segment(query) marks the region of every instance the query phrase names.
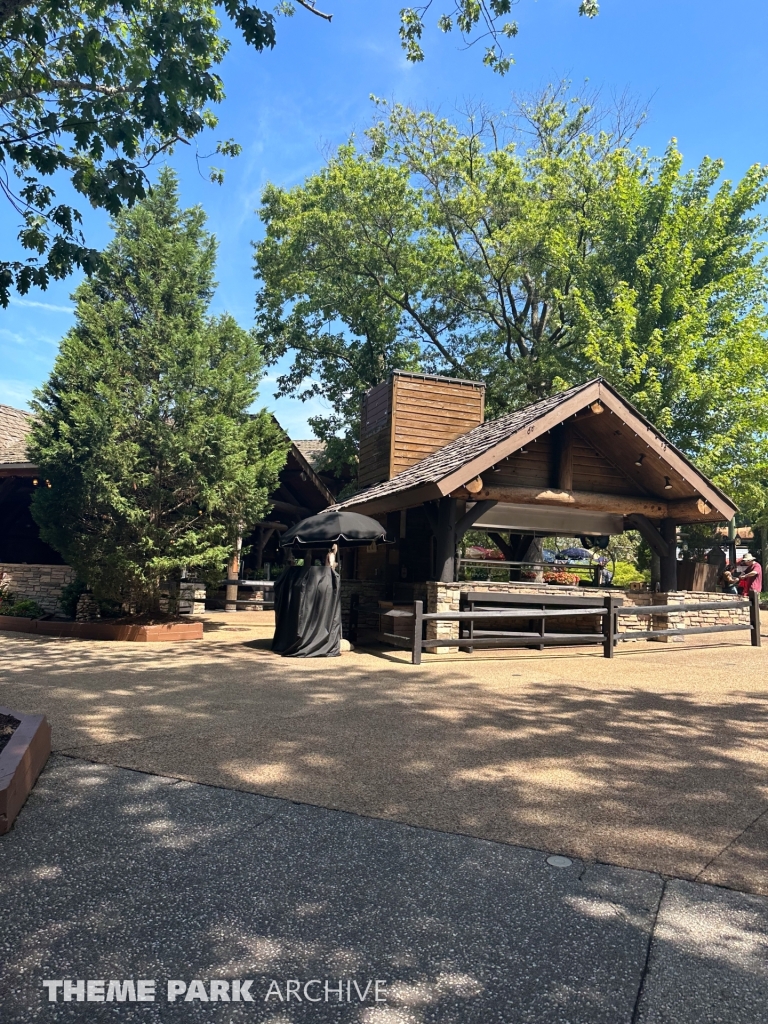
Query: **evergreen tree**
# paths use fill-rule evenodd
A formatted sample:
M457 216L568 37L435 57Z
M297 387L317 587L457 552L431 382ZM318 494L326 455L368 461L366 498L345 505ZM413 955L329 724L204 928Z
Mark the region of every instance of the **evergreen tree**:
M249 414L263 370L259 344L228 315L213 317L207 312L213 294L216 245L200 208L179 209L176 176L166 168L151 195L115 220L115 236L104 253L98 272L76 290L76 323L63 340L52 374L36 395L31 454L50 486L38 488L31 507L42 537L61 553L100 598L134 602L142 611L157 608L161 581L185 569L207 577L221 573L237 534L263 516L286 455L286 440L269 413Z

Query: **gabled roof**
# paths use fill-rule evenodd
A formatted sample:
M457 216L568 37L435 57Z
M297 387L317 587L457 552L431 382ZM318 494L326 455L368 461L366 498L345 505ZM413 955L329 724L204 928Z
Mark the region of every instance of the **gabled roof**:
M710 481L636 409L603 379L597 378L544 399L494 420L485 422L389 480L373 486L334 506L338 508L358 508L372 514L410 507L448 495L538 437L598 402L628 426L646 447L654 452L686 483L691 494L701 496L725 519L729 519L738 511L732 501Z
M293 440L293 445L298 449L312 469L319 473L321 468L326 448L325 442L314 439Z
M19 472L28 473L37 469L36 465L30 461L27 449L27 440L34 418L30 413L8 406L0 405L0 475L9 476ZM316 447L324 447L322 442L303 441L297 442L291 441L291 452L302 471L305 473L327 504L334 502L334 496L319 476L308 455L316 452L316 462L320 455ZM306 452L306 446L311 446L310 452Z
M34 469L33 464L29 462L27 450L27 437L32 427L33 417L28 412L4 405L0 405L0 470L19 469Z

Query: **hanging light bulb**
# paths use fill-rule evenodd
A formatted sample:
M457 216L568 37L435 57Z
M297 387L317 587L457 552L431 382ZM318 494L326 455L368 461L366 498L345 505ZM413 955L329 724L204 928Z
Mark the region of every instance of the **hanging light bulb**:
M645 457L644 454L639 454L638 457L635 462L635 466L642 467L643 463Z
M668 476L665 476L665 482L664 489L672 489L672 485Z

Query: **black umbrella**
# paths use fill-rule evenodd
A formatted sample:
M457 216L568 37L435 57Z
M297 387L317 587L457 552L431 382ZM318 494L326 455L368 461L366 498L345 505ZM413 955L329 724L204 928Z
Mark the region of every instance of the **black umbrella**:
M297 546L310 548L338 543L345 546L360 546L386 540L386 529L376 520L358 513L340 510L322 512L300 522L282 535L280 541L281 547Z

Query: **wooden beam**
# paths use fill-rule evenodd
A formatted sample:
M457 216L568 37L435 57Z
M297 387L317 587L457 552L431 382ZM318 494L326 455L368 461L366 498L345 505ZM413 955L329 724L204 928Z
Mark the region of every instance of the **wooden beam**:
M661 558L668 556L668 543L645 515L638 513L631 513L626 517L627 525L634 529L638 530L643 538L649 545L652 551Z
M456 499L449 497L440 499L437 516L438 526L436 534L436 579L441 582L454 582L455 574L456 532Z
M502 553L506 561L516 561L515 556L516 552L512 545L506 541L502 535L495 531L487 533L489 537L497 546Z
M563 491L570 491L573 487L573 429L570 423L565 423L552 432L553 443L552 447L553 463L552 485Z
M592 381L581 388L571 397L542 415L532 423L527 423L509 436L448 475L437 484L442 494L450 494L469 480L490 468L526 444L533 441L580 411L600 397L600 386L598 381Z
M613 413L622 422L637 434L639 444L643 444L654 454L669 465L693 489L698 490L705 501L720 514L720 518L726 520L733 516L739 509L726 496L722 494L679 452L647 422L643 420L625 405L624 401L606 383L601 381L599 398L608 411Z
M460 518L456 525L456 542L460 542L464 535L484 513L488 511L498 503L494 500L479 501Z
M666 517L661 524L661 535L668 545L667 555L660 557L660 587L662 592L673 592L678 589L677 574L677 536L675 520Z
M702 498L690 498L668 502L668 515L678 523L684 523L707 521L722 521L722 514L713 508Z
M424 512L433 534L436 535L438 531L438 518L436 506L436 503L431 502L427 503L425 502L423 506Z
M462 488L453 493L453 497L475 500L493 500L503 503L558 506L584 510L606 512L621 515L640 513L654 519L665 519L669 511L666 502L644 496L633 496L575 491L556 491L549 489L485 485L479 494L470 497Z
M307 518L312 515L311 510L291 503L273 499L272 504L273 509L295 515L301 518Z

